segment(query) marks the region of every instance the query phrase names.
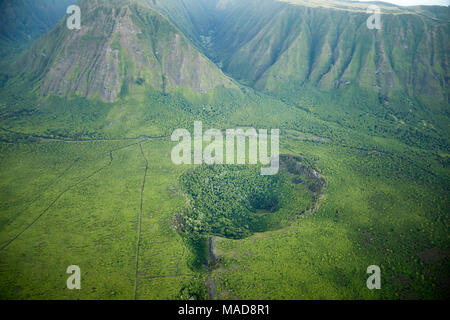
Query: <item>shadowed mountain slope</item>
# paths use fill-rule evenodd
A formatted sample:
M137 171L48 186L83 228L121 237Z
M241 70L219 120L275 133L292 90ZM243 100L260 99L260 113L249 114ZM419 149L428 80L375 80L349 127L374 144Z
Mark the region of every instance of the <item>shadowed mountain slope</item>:
M0 63L0 67L3 68L9 64L15 55L19 54L31 46L34 41L40 36L48 32L61 18L65 14L67 6L73 3L73 0L2 0L0 3L0 54L2 58Z

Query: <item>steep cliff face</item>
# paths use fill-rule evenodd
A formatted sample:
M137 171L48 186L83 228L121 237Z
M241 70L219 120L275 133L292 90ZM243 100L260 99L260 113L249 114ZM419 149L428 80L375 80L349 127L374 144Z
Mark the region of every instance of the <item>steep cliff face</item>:
M382 30L369 30L365 24L369 16L366 11L367 4L333 0L115 0L82 1L82 30L68 31L63 20L51 32L39 40L28 54L12 70L24 70L20 77L33 80L41 95L57 94L64 95L74 93L84 96L97 96L106 101L112 101L122 94L129 92L138 86L149 85L163 92L168 92L178 87L185 87L197 92L204 93L218 86L234 87L233 82L223 72L245 84L265 92L296 91L305 85L329 92L346 88L365 89L378 96L381 104L400 94L418 99L425 105L442 110L448 109L449 97L450 8L401 8L380 3L382 14Z
M188 88L196 92L204 93L218 86L234 87L233 82L227 77L210 61L190 44L183 34L161 15L147 7L140 6L139 3L124 1L109 3L101 1L82 2L82 30L68 30L63 20L51 32L36 42L28 54L18 63L26 66L26 68L17 68L24 71L19 76L35 82L40 94L44 96L51 94L64 95L75 94L87 97L98 97L106 101L113 101L121 94L126 94L138 86L149 85L163 92L167 92L178 87Z
M386 6L382 8L382 30L371 30L365 25L369 16L361 5L349 7L343 2L309 1L292 0L293 3L279 2L271 0L243 1L221 1L217 2L217 24L214 31L215 38L215 55L225 71L236 78L262 90L271 91L288 83L299 85L307 83L324 90L330 90L352 85L370 88L385 96L396 90L405 91L412 95L421 96L443 103L448 103L449 69L449 18L437 17L430 11L425 11L420 8L408 8L403 10L397 7ZM447 8L441 9L448 12Z
M241 82L262 91L273 92L299 91L300 87L307 86L330 92L346 88L364 89L378 96L381 103L388 102L392 98L410 96L433 109L448 110L449 97L450 7L399 7L383 3L376 3L381 9L382 30L370 30L366 24L369 15L366 10L370 4L335 0L141 0L172 21L196 46L225 72Z

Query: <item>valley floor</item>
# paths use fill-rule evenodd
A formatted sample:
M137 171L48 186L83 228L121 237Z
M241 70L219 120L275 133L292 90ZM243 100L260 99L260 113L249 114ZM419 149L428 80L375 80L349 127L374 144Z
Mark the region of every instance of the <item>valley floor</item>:
M185 208L186 199L179 186L178 178L188 167L176 167L170 160L171 143L166 140L105 141L79 142L43 141L0 145L0 212L0 299L178 299L181 289L196 279L207 283L211 298L228 299L321 299L448 298L448 250L448 195L438 182L447 177L438 178L431 172L418 176L419 169L405 168L388 154L354 149L324 141L296 140L282 137L282 153L307 154L317 158L316 165L328 182L328 191L316 214L308 217L302 216L287 227L280 230L256 234L244 240L213 238L214 263L210 263L210 270L191 270L188 263L192 254L174 228L174 217ZM366 288L366 268L371 265L380 265L382 272L382 289L371 291ZM66 268L77 264L81 269L82 290L68 290Z

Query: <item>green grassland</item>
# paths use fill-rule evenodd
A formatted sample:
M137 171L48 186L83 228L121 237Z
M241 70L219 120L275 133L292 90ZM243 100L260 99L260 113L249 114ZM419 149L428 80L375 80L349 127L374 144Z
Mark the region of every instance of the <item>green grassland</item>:
M289 221L288 225L240 239L213 238L212 255L208 254L210 242L205 238L200 253L175 226L177 217L188 208L181 177L192 170L191 166L174 166L170 159L172 144L169 139L154 140L92 141L76 142L46 141L30 138L1 144L0 168L2 201L0 265L1 298L45 299L151 299L204 298L210 298L313 299L440 298L447 296L448 244L448 167L442 159L449 159L423 150L412 150L401 143L395 153L388 152L397 145L380 138L375 147L365 149L328 140L320 140L292 129L281 134L281 153L303 156L318 169L329 185L313 216L302 215ZM373 264L381 265L383 290L373 292L365 288L366 268ZM78 264L82 271L82 290L69 291L65 286L67 265ZM304 202L291 205L294 210L304 210L308 202ZM241 181L244 188L252 187Z
M217 244L217 258L220 262L213 276L217 284L218 298L259 299L411 299L443 298L448 295L448 280L445 276L448 260L443 252L448 251L448 190L432 188L401 169L401 162L394 163L385 155L308 142L298 143L289 142L289 150L296 150L313 155L319 159L317 164L329 184L325 199L314 216L297 220L290 228L256 235L244 240L232 240L218 239ZM367 266L374 264L380 266L383 274L382 291L368 291L365 283ZM435 253L434 259L426 259L427 254Z
M439 298L448 297L449 244L449 158L446 129L439 135L420 127L411 130L407 140L399 131L389 129L393 124L378 112L384 106L367 98L365 107L349 100L333 103L333 96L285 94L282 101L274 94L268 95L243 86L239 90L219 88L207 94L201 95L188 91L165 94L144 86L112 103L78 97L57 97L39 98L33 93L19 95L20 87L2 89L2 116L0 120L0 188L1 192L0 249L0 296L4 299L233 299L285 299L308 298L318 299ZM281 128L281 153L300 157L319 171L328 185L323 195L316 203L305 182L296 186L286 179L283 192L297 189L280 211L267 215L270 227L253 231L236 239L227 234L210 231L193 240L178 228L179 217L189 212L190 196L182 182L185 176L196 172L192 166L175 166L170 159L173 144L168 137L175 128L193 129L193 121L202 120L204 129L211 127L221 129L237 127ZM382 268L382 291L370 291L365 286L367 266L377 264ZM82 269L82 290L69 291L66 287L66 268L74 263ZM224 182L224 188L251 188L257 182L251 175L245 179ZM242 206L234 198L216 194L218 210L211 211L220 215L220 205ZM339 119L338 112L347 112L348 118ZM362 116L350 108L367 110Z
M119 142L75 143L53 142L2 146L2 203L1 298L40 299L80 299L122 299L145 298L176 298L183 282L193 276L185 262L190 253L185 250L182 239L171 227L172 217L184 203L175 183L178 170L161 156L161 152L169 152L164 141L139 142ZM68 291L65 285L65 269L72 264L81 266L84 290L78 291ZM148 170L144 186L144 175L148 159ZM137 257L137 246L141 248ZM174 183L174 189L168 188Z

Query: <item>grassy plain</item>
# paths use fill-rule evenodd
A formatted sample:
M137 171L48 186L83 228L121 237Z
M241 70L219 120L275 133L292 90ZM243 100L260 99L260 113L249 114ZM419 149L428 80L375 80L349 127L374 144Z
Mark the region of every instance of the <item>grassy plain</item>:
M184 280L192 276L186 265L187 255L181 237L171 228L172 218L177 209L185 203L177 189L176 180L178 169L160 154L170 155L167 143L162 141L94 142L90 143L44 142L30 144L2 145L1 162L2 199L1 262L1 297L25 299L100 299L175 298ZM68 265L79 265L82 271L82 290L68 291L65 283L68 276L65 272ZM148 164L147 176L143 186L147 160Z
M191 262L195 254L174 227L175 217L186 209L187 196L183 193L180 178L191 166L177 167L169 160L172 144L169 139L83 142L29 141L22 143L2 143L0 159L1 203L0 294L1 298L36 299L174 299L182 297L181 291L195 283L203 284L210 271L215 288L214 298L265 299L316 299L441 298L448 295L448 261L444 253L448 251L448 170L422 150L420 155L410 151L407 155L341 145L330 140L319 140L292 130L281 136L282 153L307 155L328 182L328 188L315 215L292 220L288 226L236 240L216 238L215 255L203 268L193 270ZM366 288L366 268L374 263L382 268L382 291L371 291ZM74 263L82 269L82 290L69 291L66 287L66 268ZM393 145L381 139L379 145Z

